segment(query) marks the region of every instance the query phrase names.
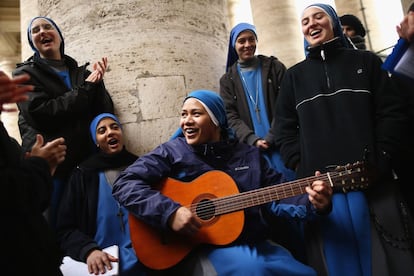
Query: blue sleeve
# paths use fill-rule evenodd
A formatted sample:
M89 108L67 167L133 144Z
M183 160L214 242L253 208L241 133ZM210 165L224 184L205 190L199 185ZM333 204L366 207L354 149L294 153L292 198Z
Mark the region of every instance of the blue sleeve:
M307 220L311 220L318 216L315 208L310 202L308 198L308 193L288 198L278 201L272 202L269 206L270 211L273 215L287 218L288 219L303 220L303 221Z
M116 180L113 187L113 195L115 199L131 213L145 222L159 229L166 229L168 226L168 219L172 213L176 211L180 206L180 204L165 196L156 189L154 187L167 177L170 173L172 159L169 155L168 151L161 145L151 152L138 158L134 163L124 170Z

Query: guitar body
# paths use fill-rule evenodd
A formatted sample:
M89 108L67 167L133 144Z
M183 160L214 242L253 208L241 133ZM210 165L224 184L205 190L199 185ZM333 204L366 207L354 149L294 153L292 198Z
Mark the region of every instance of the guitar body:
M202 223L202 226L197 234L193 236L188 236L180 235L171 231L167 232L161 232L138 219L133 215L129 213L129 222L131 238L133 247L140 261L148 267L154 269L166 269L176 264L180 261L195 247L200 244L226 245L237 239L241 232L244 224L244 210L234 212L221 216L212 215L211 212L202 212L207 209L203 204L212 202L211 199L219 198L231 195L239 194L239 190L231 177L225 173L220 171L211 171L202 175L191 182L182 182L169 178L162 182L157 188L161 193L179 203L183 206L192 206L193 210ZM212 205L206 205L210 208Z

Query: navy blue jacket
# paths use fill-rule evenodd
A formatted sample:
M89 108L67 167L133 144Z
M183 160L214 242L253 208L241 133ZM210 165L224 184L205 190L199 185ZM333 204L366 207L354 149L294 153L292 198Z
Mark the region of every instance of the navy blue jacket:
M180 137L162 144L149 153L142 156L122 172L114 184L113 191L114 197L133 214L142 220L160 230L169 230L168 219L181 205L151 187L159 183L167 177L186 182L192 181L201 175L212 170L220 170L231 176L240 192L244 192L280 183L281 175L268 166L257 148L243 143L223 141L216 143L199 145L194 147L187 144L184 137ZM237 241L241 242L251 242L268 238L269 227L264 218L263 211L270 212L270 204L263 205L245 209L245 222L243 230ZM290 205L285 209L271 208L276 215L282 214L289 217L310 218L314 212L306 196L299 197L290 200L300 205Z

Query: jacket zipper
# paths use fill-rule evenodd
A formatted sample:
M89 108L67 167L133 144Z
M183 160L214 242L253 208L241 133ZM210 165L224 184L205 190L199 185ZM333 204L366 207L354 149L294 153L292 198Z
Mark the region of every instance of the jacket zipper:
M327 83L328 90L330 90L331 89L330 80L329 76L326 62L326 58L324 49L321 49L321 55L323 62L324 66L324 70Z

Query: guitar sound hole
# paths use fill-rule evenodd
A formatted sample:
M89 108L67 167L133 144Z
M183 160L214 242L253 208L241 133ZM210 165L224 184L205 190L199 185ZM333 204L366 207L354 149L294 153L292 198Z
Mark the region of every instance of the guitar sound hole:
M203 220L209 220L214 217L215 211L215 207L212 201L211 201L207 199L202 199L197 205L196 209L196 213L199 218Z

